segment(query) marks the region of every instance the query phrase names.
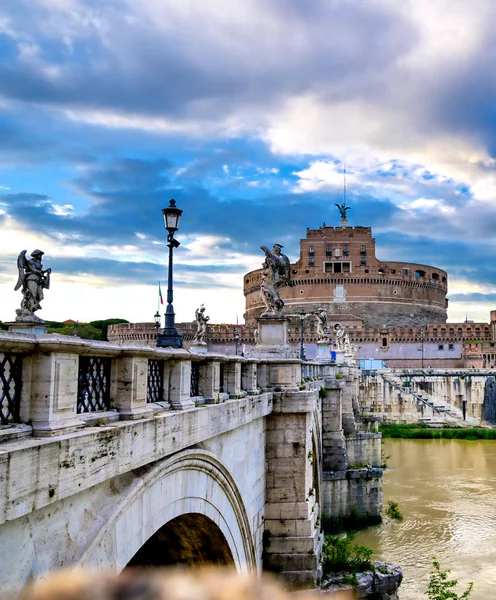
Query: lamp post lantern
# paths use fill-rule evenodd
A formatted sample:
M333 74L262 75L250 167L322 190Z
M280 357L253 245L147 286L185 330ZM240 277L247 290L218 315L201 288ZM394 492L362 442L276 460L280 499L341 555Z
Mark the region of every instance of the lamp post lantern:
M306 360L304 344L304 328L305 312L303 308L300 311L300 359L302 360Z
M167 304L165 315L165 326L162 333L157 332L156 345L159 347L169 347L182 348L182 338L175 328L175 315L173 307L173 249L178 247L181 244L174 238L174 234L178 229L179 221L183 211L176 207L176 201L171 199L168 207L162 210L165 227L168 233L167 240L167 245L169 249L168 275Z
M154 322L156 330L156 334L158 334L158 328L159 330L161 320L161 316L158 310L157 311L154 316Z

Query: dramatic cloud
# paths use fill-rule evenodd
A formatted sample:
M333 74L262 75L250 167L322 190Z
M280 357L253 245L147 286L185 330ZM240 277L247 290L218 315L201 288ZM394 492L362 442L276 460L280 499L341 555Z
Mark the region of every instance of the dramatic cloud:
M16 302L9 279L20 249L43 245L66 296L52 305L59 317L95 318L116 310L131 320L149 319L150 308L141 309L139 296L154 295L151 287L166 275L165 236L160 211L172 197L184 211L177 260L178 318L190 320L197 297L187 291L193 289L213 303L213 320L243 314L242 273L260 265L260 243L281 242L294 260L306 228L338 221L333 202L342 199L345 164L351 224L371 225L377 238L378 256L437 265L450 273L450 316L457 319L472 301L476 319L486 319L496 291L492 261L496 223L496 120L493 103L496 83L491 75L496 52L494 28L496 5L490 0L452 3L447 0L380 0L374 3L321 0L303 3L286 0L247 0L241 4L220 0L205 3L158 0L95 2L91 0L18 0L0 8L0 318L9 319ZM86 288L96 294L94 303L78 303Z

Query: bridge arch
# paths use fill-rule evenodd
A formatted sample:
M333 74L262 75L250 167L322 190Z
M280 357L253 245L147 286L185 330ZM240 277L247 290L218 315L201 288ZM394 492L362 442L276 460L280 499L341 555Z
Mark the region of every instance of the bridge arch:
M175 536L180 536L188 524L197 523L196 532L215 536L220 545L218 563L223 564L234 564L239 572L257 569L256 555L248 517L241 495L231 474L213 453L200 449L190 449L134 471L134 480L126 483L122 492L126 499L120 503L81 557L80 564L105 568L112 563L119 572L135 559L136 563L146 555L146 549L153 545L160 537L171 539ZM182 545L176 546L161 564L172 564L175 555L178 562L193 562L192 550L193 540L184 540ZM197 562L201 563L207 553L200 551ZM196 548L202 548L200 539ZM123 482L116 482L117 487Z

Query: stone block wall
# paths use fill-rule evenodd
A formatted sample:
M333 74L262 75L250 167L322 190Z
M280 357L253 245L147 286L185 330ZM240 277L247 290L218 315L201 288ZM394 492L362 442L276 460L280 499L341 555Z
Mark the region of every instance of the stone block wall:
M346 437L346 451L349 465L354 465L358 464L369 465L373 467L381 467L382 462L381 457L381 439L382 435L380 433L364 432L359 432L354 435Z
M345 472L326 473L323 484L323 501L326 514L335 517L344 517L349 515L353 508L361 515L369 514L374 515L380 514L382 507L382 469L365 469L349 470Z

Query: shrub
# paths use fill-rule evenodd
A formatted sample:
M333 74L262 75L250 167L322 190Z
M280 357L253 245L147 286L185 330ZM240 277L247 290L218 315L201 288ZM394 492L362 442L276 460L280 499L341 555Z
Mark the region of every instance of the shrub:
M473 582L470 582L466 591L460 596L452 589L458 585L458 580L451 580L447 578L451 571L449 570L442 571L438 562L433 558L432 560L434 569L430 574L430 578L427 589L425 593L428 596L429 600L465 600L470 597L473 587Z
M338 379L343 379L344 376L343 375L341 372L339 372L337 373L335 378Z
M345 537L341 538L332 536L326 534L323 547L323 569L325 574L343 571L350 571L354 573L365 570L372 569L372 565L371 561L373 552L370 548L363 546L354 543L355 533L350 533Z
M387 516L393 519L398 521L402 521L404 517L403 516L399 509L398 504L398 503L391 500L389 501L388 502L388 506L385 512Z
M319 398L324 399L327 397L328 393L325 387L321 386L319 392Z

